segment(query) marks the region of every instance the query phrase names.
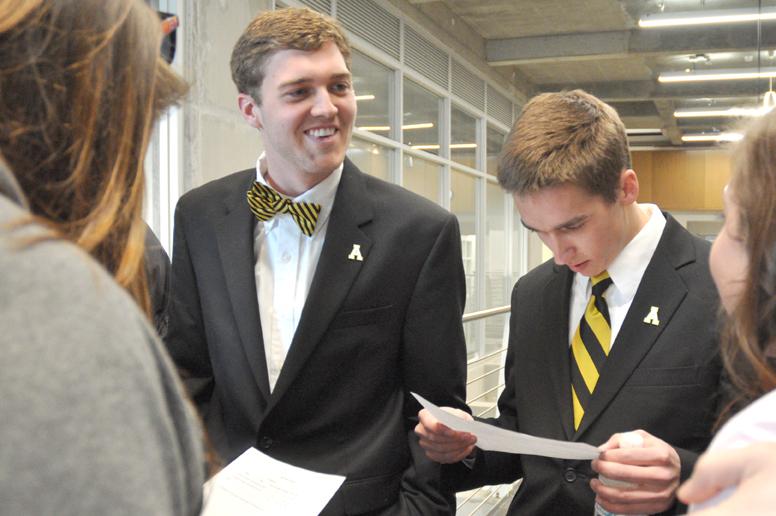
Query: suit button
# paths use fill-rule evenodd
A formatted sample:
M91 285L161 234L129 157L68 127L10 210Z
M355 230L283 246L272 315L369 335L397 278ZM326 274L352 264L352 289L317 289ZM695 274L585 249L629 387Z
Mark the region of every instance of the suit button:
M577 478L577 476L576 472L573 467L567 467L564 473L564 478L566 482L571 483L575 482Z
M272 447L273 442L272 438L271 438L267 436L263 436L260 440L259 444L260 448L266 450Z

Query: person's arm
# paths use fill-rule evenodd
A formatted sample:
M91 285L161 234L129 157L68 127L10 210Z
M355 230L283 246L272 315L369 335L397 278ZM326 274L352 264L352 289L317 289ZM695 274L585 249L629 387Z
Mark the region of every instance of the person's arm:
M188 228L184 210L179 202L175 214L172 269L168 332L165 341L169 353L176 365L189 393L202 414L206 413L213 387L213 375L204 332L198 286L188 244Z
M674 505L676 498L676 490L679 486L682 467L679 453L667 443L642 430L635 431L642 439L641 447L625 447L621 441L623 434L615 434L600 448L603 452L598 459L592 461L592 469L610 480L631 484L626 486L617 486L607 485L597 478L591 480L590 485L596 495L596 501L605 509L614 513L641 514L649 514L662 512Z
M151 228L146 223L145 250L145 268L148 281L148 287L155 326L158 334L163 340L166 336L169 319L170 270L171 266L169 257Z
M753 444L741 449L722 450L709 452L701 456L690 479L680 487L677 494L680 500L687 504L696 504L705 502L726 490L731 489L730 496L721 501L718 505L693 514L700 516L717 516L733 514L772 514L776 505L776 490L772 487L776 476L776 442Z
M521 463L518 455L496 452L487 452L476 447L476 438L470 434L449 429L424 409L418 413L419 421L415 431L419 438L419 443L430 459L443 464L443 484L453 491L462 491L488 485L493 485L513 482L523 475ZM519 303L518 288L516 284L511 297L512 314L510 318L509 341L504 368L505 386L498 400L499 418L476 418L480 421L510 430L517 430L517 414L513 381L515 344L513 341L518 333L516 328L519 318L514 316ZM472 419L468 413L452 407L441 408L466 419Z
M403 330L402 374L406 398L407 437L413 461L402 476L400 500L402 514L449 514L454 511L454 494L443 490L440 479L440 466L429 459L419 445L413 429L417 421L418 404L408 393L416 392L436 403L465 409L466 352L462 321L465 298L465 279L461 255L460 236L457 220L451 215L442 228L420 272L408 307Z

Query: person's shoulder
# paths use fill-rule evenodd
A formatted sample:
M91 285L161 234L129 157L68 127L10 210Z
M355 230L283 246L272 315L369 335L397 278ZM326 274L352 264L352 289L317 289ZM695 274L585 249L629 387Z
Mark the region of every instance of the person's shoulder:
M0 232L0 267L4 272L4 280L0 286L0 297L14 300L3 313L16 333L25 333L34 340L44 332L49 335L44 340L61 342L63 346L72 346L81 349L93 346L98 352L138 337L146 339L152 335L137 305L125 290L119 286L107 271L83 250L34 223L30 222Z
M519 287L525 290L533 290L537 288L544 288L548 281L557 275L562 273L566 268L555 264L553 259L549 259L529 271L518 279L515 286L516 290Z

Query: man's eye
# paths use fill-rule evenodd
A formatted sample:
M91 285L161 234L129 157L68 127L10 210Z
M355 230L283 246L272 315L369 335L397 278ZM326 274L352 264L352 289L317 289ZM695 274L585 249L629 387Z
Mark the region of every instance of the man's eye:
M307 92L307 88L300 88L298 89L292 90L287 93L288 96L292 97L297 98L305 96Z

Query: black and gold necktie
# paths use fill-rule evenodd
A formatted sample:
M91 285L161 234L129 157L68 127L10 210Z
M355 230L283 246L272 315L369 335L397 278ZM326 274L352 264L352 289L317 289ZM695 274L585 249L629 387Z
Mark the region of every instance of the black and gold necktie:
M578 327L572 339L571 350L571 376L574 423L574 430L578 429L589 401L597 383L601 369L608 355L611 344L611 324L607 304L602 294L613 282L605 270L604 272L591 278L592 282L592 293Z
M313 235L321 208L320 204L305 202L295 202L288 198L284 197L268 186L256 181L247 193L247 199L251 212L260 220L266 222L279 213L289 213L304 234L309 237Z

